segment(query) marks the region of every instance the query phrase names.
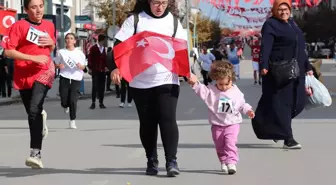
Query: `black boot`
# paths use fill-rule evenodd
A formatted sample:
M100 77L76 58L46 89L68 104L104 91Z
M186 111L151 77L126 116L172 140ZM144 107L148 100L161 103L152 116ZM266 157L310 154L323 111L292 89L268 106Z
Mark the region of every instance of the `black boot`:
M147 165L146 174L147 175L153 176L158 174L158 167L159 163L158 159L154 158L156 159L151 158L153 159L148 159Z

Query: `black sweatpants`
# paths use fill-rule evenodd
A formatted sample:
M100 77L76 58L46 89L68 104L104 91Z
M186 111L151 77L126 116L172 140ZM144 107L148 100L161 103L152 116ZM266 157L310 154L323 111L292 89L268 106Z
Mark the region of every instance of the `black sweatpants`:
M43 136L42 138L43 124L42 115L43 105L45 98L49 89L49 87L41 83L37 82L36 81L33 85L32 89L30 89L20 90L20 95L25 108L28 115L28 120L30 132L31 141L30 144L30 148L33 149L41 149L42 147L42 142Z
M73 80L60 76L60 82L59 89L61 100L61 105L64 109L65 108L69 107L70 119L71 120L75 120L76 118L77 106L78 94L79 96L78 92L81 86L81 81Z
M121 87L120 91L121 97L121 102L124 103L125 103L126 97L126 93L127 95L127 103L131 103L132 101L132 96L130 90L129 84L126 80L122 79L121 82Z
M105 90L106 82L106 73L104 72L93 72L92 75L92 103L95 103L96 101L96 94L98 91L98 95L99 103L101 104L103 103Z
M140 122L140 136L142 144L146 152L147 159L157 158L157 147L158 125L159 125L162 141L165 153L165 156L167 161L176 159L177 149L178 145L179 135L176 119L176 109L178 100L179 92L179 86L175 85L169 84L146 89L130 88L137 110Z

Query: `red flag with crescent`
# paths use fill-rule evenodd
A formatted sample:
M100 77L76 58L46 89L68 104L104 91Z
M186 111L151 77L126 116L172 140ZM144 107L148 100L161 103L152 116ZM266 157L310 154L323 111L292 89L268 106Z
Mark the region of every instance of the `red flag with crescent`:
M123 78L129 82L135 77L150 67L155 64L160 64L170 71L176 74L183 76L190 76L190 69L188 55L188 48L187 41L182 39L173 38L169 36L164 35L147 31L144 31L133 36L123 42L119 44L114 47L114 54L115 62Z

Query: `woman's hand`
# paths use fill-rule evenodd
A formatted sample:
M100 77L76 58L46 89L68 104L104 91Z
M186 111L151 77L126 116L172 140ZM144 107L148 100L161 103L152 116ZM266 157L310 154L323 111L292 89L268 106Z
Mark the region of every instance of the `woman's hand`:
M76 65L78 69L84 70L85 66L79 63L76 64Z
M306 87L306 93L308 96L312 96L313 94L313 89L310 87Z
M119 70L120 69L115 69L111 72L110 77L111 79L114 84L119 85L120 85L121 80L121 76Z
M39 37L39 41L38 41L41 46L53 46L55 44L53 40L51 39L49 35L45 35L47 36L43 36Z
M311 70L309 71L305 74L312 76L313 75L313 71Z
M268 72L268 70L266 69L262 69L261 71L261 75L266 75Z

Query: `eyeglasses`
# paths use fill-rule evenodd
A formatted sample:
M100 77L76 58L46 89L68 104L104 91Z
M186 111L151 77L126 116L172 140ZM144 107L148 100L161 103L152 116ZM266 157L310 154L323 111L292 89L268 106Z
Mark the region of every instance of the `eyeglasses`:
M161 1L163 2L157 1L151 1L151 2L155 7L159 7L161 4L163 7L167 7L168 5L168 1Z
M281 12L289 12L289 9L287 8L283 9L279 9L276 11Z

